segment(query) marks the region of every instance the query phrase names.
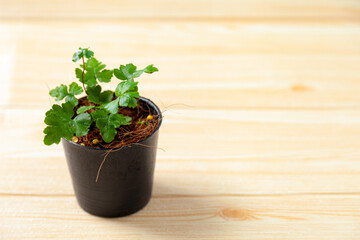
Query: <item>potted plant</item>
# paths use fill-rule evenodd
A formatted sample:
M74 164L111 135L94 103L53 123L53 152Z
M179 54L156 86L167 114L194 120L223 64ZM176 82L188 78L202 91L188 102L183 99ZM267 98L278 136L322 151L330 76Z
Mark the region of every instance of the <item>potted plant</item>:
M80 86L74 81L68 87L62 84L48 93L58 101L65 101L61 104L54 104L46 114L44 122L48 125L44 130L44 141L46 145L62 142L76 197L79 204L84 210L94 215L106 217L115 217L129 215L143 208L150 200L152 189L157 146L158 131L162 121L162 116L158 107L151 100L139 96L137 78L144 73L152 73L159 70L152 65L140 70L131 63L112 70L105 69L106 65L94 58L94 52L86 48L80 48L72 57L73 62L81 61L80 68L75 69L76 78L81 82ZM103 91L99 83L109 83L114 75L119 81L114 91L107 90ZM84 97L76 98L84 92Z

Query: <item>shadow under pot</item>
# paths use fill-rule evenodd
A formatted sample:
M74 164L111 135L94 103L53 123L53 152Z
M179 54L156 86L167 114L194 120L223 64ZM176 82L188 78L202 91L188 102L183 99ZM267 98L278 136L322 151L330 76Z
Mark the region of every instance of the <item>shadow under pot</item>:
M159 122L157 127L154 132L145 139L139 142L119 149L115 149L109 153L102 167L98 181L96 183L96 178L98 170L105 156L109 149L99 149L80 145L62 138L63 146L72 181L75 194L80 207L90 214L103 217L117 217L129 215L134 213L145 207L151 198L157 147L159 129L162 121L162 116L160 110L153 102L140 96L139 100L146 106L148 106L153 115L159 115Z

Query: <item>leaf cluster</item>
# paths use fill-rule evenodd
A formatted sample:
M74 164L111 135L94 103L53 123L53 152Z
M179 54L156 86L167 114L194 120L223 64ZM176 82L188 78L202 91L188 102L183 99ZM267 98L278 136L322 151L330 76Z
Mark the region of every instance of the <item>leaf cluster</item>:
M74 136L80 137L87 135L91 127L98 128L104 141L108 143L112 141L117 133L116 129L123 125L127 125L131 124L132 118L118 113L119 106L133 108L137 106L137 98L140 96L138 90L138 82L134 81L144 73L152 73L159 70L151 64L143 69L138 69L134 64L130 63L111 70L106 68L106 65L96 59L93 52L87 48L79 48L79 51L75 52L72 59L73 63L81 60L80 68L75 68L75 75L82 87L75 82L72 82L69 87L63 84L49 91L50 96L54 97L56 101L61 101L65 99L65 103L59 104L54 104L50 110L46 112L45 120L44 121L47 126L44 131L45 135L44 142L47 146L54 143L58 144L62 138L69 140ZM114 76L120 81L115 90L115 94L109 90L102 91L102 87L98 83L109 83ZM75 96L83 93L85 91L88 100L94 104L90 106L78 106L79 102ZM89 109L95 109L90 113ZM77 112L73 111L77 107Z

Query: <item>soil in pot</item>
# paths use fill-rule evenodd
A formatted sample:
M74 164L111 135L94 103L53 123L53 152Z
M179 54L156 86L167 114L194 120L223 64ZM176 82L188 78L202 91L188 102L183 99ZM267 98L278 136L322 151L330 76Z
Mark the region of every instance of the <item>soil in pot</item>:
M118 128L117 131L118 132L114 139L111 143L107 143L101 138L100 130L95 127L95 122L90 128L89 133L85 136L80 137L76 137L72 140L79 144L90 147L104 149L110 149L119 148L130 145L133 143L136 143L144 139L153 133L157 127L159 123L159 115L154 115L149 108L145 103L137 99L137 103L138 103L136 108L120 107L118 113L132 118L132 123L129 125L123 125ZM76 115L77 109L83 106L87 106L96 105L88 100L86 97L78 99L80 104L74 109ZM93 108L85 112L91 113L95 110Z

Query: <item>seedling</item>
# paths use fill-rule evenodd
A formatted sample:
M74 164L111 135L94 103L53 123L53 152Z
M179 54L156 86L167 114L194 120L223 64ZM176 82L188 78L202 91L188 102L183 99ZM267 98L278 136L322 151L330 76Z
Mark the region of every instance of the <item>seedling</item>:
M80 48L73 56L72 61L77 62L81 60L80 68L75 68L75 74L81 85L80 87L75 81L68 86L62 84L49 92L50 96L55 97L57 101L66 101L61 104L54 104L50 110L46 112L45 122L47 126L44 130L45 135L44 140L45 145L58 144L62 138L78 143L79 138L88 134L91 127L99 129L102 139L107 143L112 142L117 134L117 129L123 125L131 125L133 118L119 113L119 107L123 107L134 108L138 106L137 98L140 96L138 90L138 83L134 79L139 77L144 73L152 73L159 70L151 64L143 69L138 70L136 66L131 63L124 65L112 70L106 69L106 65L94 58L94 52L86 48ZM103 91L99 83L109 83L114 76L121 81L117 86L114 92L109 90ZM87 106L79 106L79 101L75 96L82 94L84 92L91 105ZM98 144L99 140L97 139L92 141L93 144Z

